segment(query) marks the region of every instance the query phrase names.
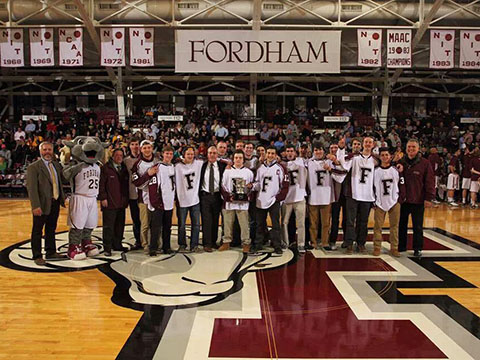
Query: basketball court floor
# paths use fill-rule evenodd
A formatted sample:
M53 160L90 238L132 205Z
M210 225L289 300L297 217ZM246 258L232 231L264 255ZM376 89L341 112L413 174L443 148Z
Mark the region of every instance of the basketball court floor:
M38 267L32 262L30 249L31 213L28 200L0 200L0 359L164 359L168 360L237 359L436 359L480 360L480 210L450 209L443 205L426 211L425 250L422 259L412 258L412 251L398 259L387 255L388 244L384 242L385 252L379 259L366 255L346 256L339 252L312 251L301 257L289 250L278 258L268 253L247 256L236 250L220 253L162 255L151 259L141 252L115 253L110 259L103 256L78 262L66 260L48 262L47 267ZM67 241L66 211L62 210L58 224L57 247L64 252ZM131 243L133 235L128 224L124 242ZM101 227L95 231L95 243L101 247ZM176 227L171 241L176 247Z

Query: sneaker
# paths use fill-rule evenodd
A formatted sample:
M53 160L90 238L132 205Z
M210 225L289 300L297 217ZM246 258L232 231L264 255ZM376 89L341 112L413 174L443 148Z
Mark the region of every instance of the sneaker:
M328 245L323 247L323 250L326 251L333 251L337 250L337 246L334 244L330 244Z
M148 255L150 251L148 246L143 249L145 255Z
M344 241L341 245L341 248L344 249L348 247L348 246Z
M350 245L346 247L345 254L348 255L352 255L353 253L353 245Z
M249 253L250 251L250 245L243 245L242 250L243 253Z
M301 255L302 254L306 253L306 250L304 246L298 246L298 251Z
M357 248L357 252L361 254L366 254L367 252L365 245L358 245Z
M422 250L414 250L414 257L420 258L422 255Z
M83 260L87 257L85 253L80 245L70 244L68 249L67 256L72 260Z
M374 250L372 254L374 256L378 256L376 257L380 256L381 252L381 249L379 248L374 248Z
M104 256L109 257L113 256L112 255L112 254L111 250L104 250Z
M230 243L223 243L218 250L219 251L225 251L230 250Z
M440 204L440 201L439 201L435 199L436 200L432 200L431 202L436 205Z
M100 251L99 250L91 241L92 240L83 240L82 243L82 249L84 253L85 253L87 257L91 257L99 255Z
M263 246L261 245L253 245L255 246L251 246L250 250L250 254L254 254L258 253L263 250Z
M282 249L283 248L279 247L274 249L274 253L278 255L282 255L283 253Z
M310 244L306 244L305 247L306 250L313 250L313 248Z
M470 207L472 209L477 209L478 207L479 206L475 204L471 204Z
M448 205L454 207L459 207L459 203L458 205L457 203L453 201L454 202L449 202Z
M191 250L191 252L196 253L203 253L203 250L201 249L197 246L193 247Z
M188 252L185 245L180 245L178 249L178 252L181 253L188 253Z

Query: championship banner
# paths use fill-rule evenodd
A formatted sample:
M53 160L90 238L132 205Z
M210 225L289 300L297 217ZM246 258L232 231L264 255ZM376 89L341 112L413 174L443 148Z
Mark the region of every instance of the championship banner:
M357 29L358 53L358 66L367 67L382 67L381 47L382 48L382 29Z
M24 66L24 56L23 33L23 29L2 29L0 32L0 67L20 67Z
M448 69L454 67L454 50L455 34L455 30L430 30L430 68L439 69Z
M462 30L460 33L460 68L467 69L480 69L480 30Z
M71 28L59 29L59 65L68 67L83 66L83 28L78 27L76 28Z
M130 48L130 65L139 67L154 66L154 28L129 28Z
M340 57L341 31L292 31L210 30L177 30L175 42L175 72L230 73L340 73Z
M43 66L54 66L54 55L53 32L53 28L29 28L30 48L30 64L32 67Z
M101 50L101 60L100 62L101 66L113 67L120 66L125 66L125 28L100 28Z
M400 30L387 30L387 68L411 68L412 64L411 54L411 50L412 32L410 29L404 29Z

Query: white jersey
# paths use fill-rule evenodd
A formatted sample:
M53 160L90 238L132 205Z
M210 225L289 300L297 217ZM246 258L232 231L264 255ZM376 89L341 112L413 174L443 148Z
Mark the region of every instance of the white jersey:
M229 194L234 194L235 185L238 180L236 179L242 179L245 181L245 185L253 182L254 180L253 172L246 167L238 168L233 167L229 169L226 169L223 175L222 182L222 192L225 192ZM237 201L229 202L225 201L225 210L248 210L249 206L249 200L245 201Z
M194 160L191 164L177 163L175 166L176 191L179 204L180 207L190 207L199 203L199 190L201 173L201 169L203 164L203 160Z
M147 172L149 168L153 167L157 162L153 157L151 161L145 161L142 157L132 166L132 176L131 180L139 191L139 196L141 196L142 203L146 204L150 203L149 199L148 184L151 178L146 175L144 181L142 180Z
M359 154L349 158L339 155L339 160L343 168L348 171L351 171L351 184L352 198L358 201L371 202L375 202L374 183L374 172L377 161L372 155L366 156ZM337 151L342 154L345 149L341 149Z
M258 193L256 201L256 208L269 209L275 202L278 194L279 196L286 176L288 181L288 176L285 172L283 167L274 160L269 166L265 162L258 168L255 183L255 189Z
M289 161L287 163L287 169L289 176L289 187L287 195L285 199L285 203L288 204L299 202L305 199L306 195L307 170L306 168L304 159L300 158L296 158L295 160Z
M99 192L100 168L98 164L94 164L82 168L80 172L74 177L73 182L73 187L72 191L73 195L80 195L88 197L92 197L96 198Z
M400 189L399 190L400 175L398 171L395 167L391 166L387 168L377 167L375 170L374 175L375 195L376 199L375 202L376 206L385 211L388 211L398 202Z
M173 164L160 163L156 175L156 181L158 185L159 189L158 189L161 194L161 198L163 203L163 209L168 211L173 209L174 205L175 195L175 168ZM156 209L149 203L148 207L152 212Z
M307 161L308 177L308 181L310 192L308 203L311 205L328 205L335 201L334 193L333 182L330 171L326 170L324 166L330 167L334 167L331 161L327 159L318 159L312 158Z

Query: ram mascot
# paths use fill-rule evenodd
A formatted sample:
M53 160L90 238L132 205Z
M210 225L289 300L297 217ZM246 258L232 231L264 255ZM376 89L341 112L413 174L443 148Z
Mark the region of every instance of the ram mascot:
M99 190L100 174L100 161L104 159L104 149L109 145L101 142L97 137L83 136L78 136L72 141L63 141L63 144L69 147L72 159L67 167L64 168L63 173L66 179L71 182L72 194L69 205L69 209L68 224L70 228L68 236L69 243L68 252L68 257L73 260L82 260L99 254L98 248L92 243L91 238L92 231L96 228L98 220L97 198Z

